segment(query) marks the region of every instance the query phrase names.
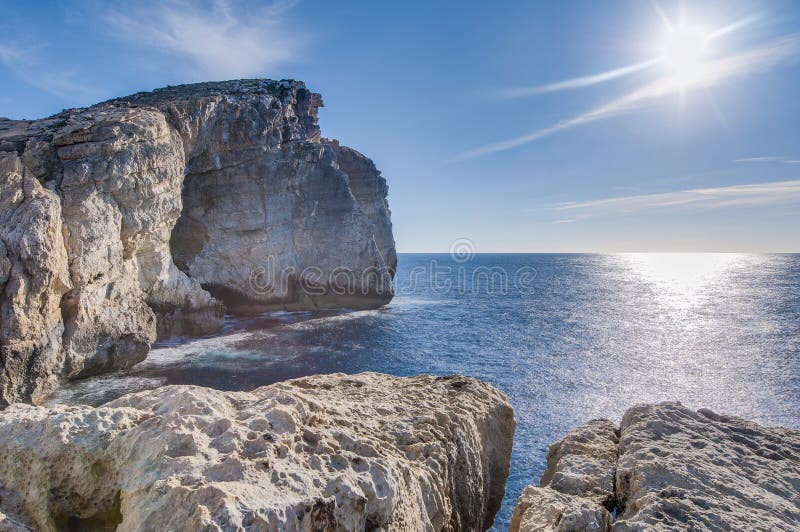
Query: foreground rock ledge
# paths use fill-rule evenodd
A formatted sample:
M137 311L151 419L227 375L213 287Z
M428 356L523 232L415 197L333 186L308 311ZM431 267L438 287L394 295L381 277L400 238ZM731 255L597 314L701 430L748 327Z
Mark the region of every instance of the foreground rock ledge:
M505 396L487 384L462 376L402 378L373 373L350 376L339 374L301 378L245 392L223 392L195 386L175 386L129 395L97 408L69 406L46 408L16 403L0 414L0 530L21 529L28 525L43 530L88 526L118 526L118 530L390 530L484 530L491 526L504 494L515 427L514 413Z
M594 420L572 432L549 448L547 470L539 487L528 486L519 499L510 527L512 532L592 530L636 531L647 530L795 530L800 527L800 432L776 427L766 427L734 417L719 415L707 410L694 411L676 403L634 406L625 413L618 429L608 420Z

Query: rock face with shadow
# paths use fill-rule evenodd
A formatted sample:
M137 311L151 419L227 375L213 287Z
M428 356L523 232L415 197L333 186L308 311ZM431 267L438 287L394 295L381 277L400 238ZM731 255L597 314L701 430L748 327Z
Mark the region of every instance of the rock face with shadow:
M404 378L372 373L353 375L334 374L296 379L246 392L224 392L193 386L171 386L126 396L98 408L59 405L50 409L17 403L0 413L0 526L32 527L43 531L104 525L122 530L321 530L468 531L489 529L501 504L508 475L515 424L513 410L502 393L482 382L461 376Z
M706 410L693 411L677 403L634 406L626 412L618 429L608 420L594 420L572 432L549 448L547 470L539 487L528 486L520 497L512 519L511 531L586 530L638 531L643 530L793 530L800 525L800 432L777 427L765 427L739 418L720 415Z
M0 120L0 407L15 401L38 401L62 381L127 367L143 360L154 340L174 335L203 335L220 329L224 312L331 307L376 307L390 300L396 263L385 181L370 160L353 150L321 138L316 116L322 99L297 81L242 80L165 88L66 112L39 121Z

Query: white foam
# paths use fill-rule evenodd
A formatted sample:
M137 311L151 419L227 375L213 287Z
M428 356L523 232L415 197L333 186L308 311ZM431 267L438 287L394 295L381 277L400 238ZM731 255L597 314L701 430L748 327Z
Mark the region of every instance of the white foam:
M356 320L371 317L379 317L385 314L385 311L380 309L354 311L335 315L309 319L281 326L276 329L281 330L307 330L343 322Z
M275 335L266 331L261 330L234 333L217 337L195 340L179 345L162 347L151 350L146 359L135 367L138 369L182 363L212 351L221 357L225 353L231 353L232 357L240 356L247 353L255 353L255 351L239 348L237 344L273 338Z
M453 305L458 303L454 300L439 300L416 298L396 296L388 306L388 308L396 307L411 306L447 305Z

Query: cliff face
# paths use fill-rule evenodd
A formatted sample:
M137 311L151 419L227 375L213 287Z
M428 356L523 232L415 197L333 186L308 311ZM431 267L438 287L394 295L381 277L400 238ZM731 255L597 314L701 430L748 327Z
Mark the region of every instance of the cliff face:
M635 406L626 412L618 428L606 420L595 420L575 430L549 448L548 467L539 487L528 486L520 497L511 522L510 532L588 530L636 531L643 530L792 530L800 523L800 501L797 494L800 483L800 432L777 427L766 427L734 417L719 415L707 410L693 411L677 403Z
M59 406L49 409L17 403L0 414L0 524L10 529L82 529L102 525L120 530L298 530L473 531L489 529L501 502L508 473L515 425L513 411L504 395L487 384L461 376L403 378L371 373L350 376L341 374L309 377L264 387L248 393L232 393L191 386L172 386L126 396L99 408Z
M0 121L0 406L18 400L37 400L63 380L129 366L144 359L151 343L161 336L206 334L220 329L226 305L229 311L379 306L392 298L391 280L396 264L384 179L365 156L321 138L316 118L322 99L295 81L244 80L176 87L143 93L36 121Z

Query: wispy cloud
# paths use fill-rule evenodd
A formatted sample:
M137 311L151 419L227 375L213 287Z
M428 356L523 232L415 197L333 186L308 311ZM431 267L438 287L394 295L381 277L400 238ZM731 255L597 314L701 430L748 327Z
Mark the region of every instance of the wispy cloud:
M797 61L800 57L800 34L793 34L755 49L704 63L702 71L692 80L680 79L670 76L661 78L634 91L585 113L524 135L502 141L489 144L465 151L451 158L448 162L459 162L521 146L562 131L615 116L657 103L663 97L691 89L710 87L726 80L768 70L775 67Z
M7 68L15 75L26 83L43 91L61 98L71 103L89 101L97 96L96 89L77 81L77 72L44 64L41 55L47 46L43 44L29 45L20 45L0 42L0 63Z
M8 44L0 43L0 61L5 63L9 63L20 59L21 55L21 51L15 48Z
M507 99L581 88L599 84L636 73L646 69L658 63L658 59L654 59L592 75L579 77L574 78L554 83L530 87L520 87L501 90L496 93L497 97Z
M794 159L789 158L781 156L763 156L759 157L752 157L737 159L732 162L739 163L761 163L774 162L788 164L800 164L800 160Z
M786 181L752 184L735 185L712 188L701 188L662 193L626 196L586 201L561 203L552 206L553 210L572 216L572 219L583 219L603 216L624 214L661 209L686 209L705 210L722 208L790 204L800 204L800 180Z
M125 3L106 11L104 18L112 33L135 44L144 46L179 57L187 61L194 76L206 79L219 79L267 75L278 66L296 59L296 54L303 46L305 39L297 29L289 28L283 17L297 2L289 0L276 2L253 9L247 9L239 4L226 0L203 1L177 0L153 1Z

